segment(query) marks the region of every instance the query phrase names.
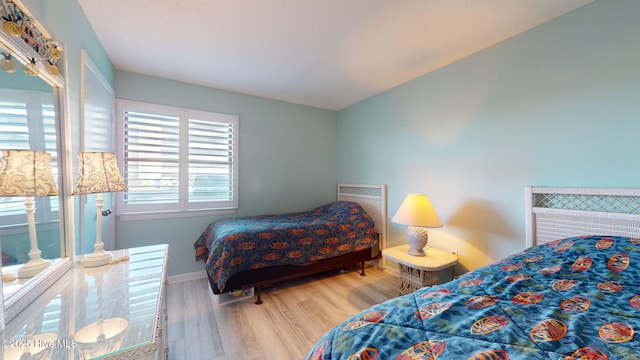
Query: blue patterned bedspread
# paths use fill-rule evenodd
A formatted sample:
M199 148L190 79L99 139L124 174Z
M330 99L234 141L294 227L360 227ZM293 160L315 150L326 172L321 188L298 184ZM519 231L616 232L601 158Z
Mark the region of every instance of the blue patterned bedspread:
M523 359L640 359L640 243L640 239L617 237L592 236L569 238L530 248L496 263L473 271L449 283L420 289L413 293L386 301L354 316L331 330L319 340L309 353L307 359Z
M225 282L233 275L241 271L290 264L303 264L337 256L375 246L377 242L375 225L373 220L357 202L337 201L310 211L277 215L268 215L220 220L212 222L204 231L194 245L196 252L196 260L205 262L205 268L209 276L211 284L221 290L225 289Z

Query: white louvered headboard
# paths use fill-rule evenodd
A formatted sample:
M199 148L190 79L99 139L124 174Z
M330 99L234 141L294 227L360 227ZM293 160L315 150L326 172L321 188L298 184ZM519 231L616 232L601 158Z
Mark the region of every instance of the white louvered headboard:
M542 244L566 237L586 235L602 235L640 237L640 189L606 188L563 188L527 186L525 190L526 222L526 247L538 244Z
M380 185L358 184L338 184L337 193L337 200L352 201L359 203L370 216L373 217L379 236L379 250L386 248L387 216L387 184ZM385 258L381 258L378 265L381 269L385 267Z

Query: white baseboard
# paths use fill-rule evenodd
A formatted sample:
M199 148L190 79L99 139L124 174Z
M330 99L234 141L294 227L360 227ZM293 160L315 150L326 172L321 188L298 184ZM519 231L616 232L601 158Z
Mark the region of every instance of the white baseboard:
M206 271L196 271L198 272L194 272L176 275L167 277L168 282L169 284L199 279L208 277L207 276Z
M207 277L206 271L198 271L196 272L186 273L167 277L168 282L169 284L205 278ZM383 270L385 271L393 273L398 276L400 275L398 267L388 266Z

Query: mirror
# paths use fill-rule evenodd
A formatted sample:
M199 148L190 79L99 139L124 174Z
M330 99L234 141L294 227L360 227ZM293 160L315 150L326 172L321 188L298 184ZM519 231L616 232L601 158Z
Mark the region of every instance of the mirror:
M68 130L64 108L64 77L60 75L64 62L60 57L62 46L50 39L46 31L34 18L29 11L10 2L2 1L0 8L3 24L0 36L0 149L26 149L44 151L51 155L51 170L59 196L35 196L35 225L37 241L37 250L41 251L41 258L50 264L43 269L26 275L18 271L30 258L29 254L32 249L24 197L11 197L0 193L0 248L2 256L2 292L5 323L9 321L60 276L71 267L68 248L69 224L64 223L68 213L65 183L68 155L64 143L68 137L64 133ZM6 26L12 22L15 26Z

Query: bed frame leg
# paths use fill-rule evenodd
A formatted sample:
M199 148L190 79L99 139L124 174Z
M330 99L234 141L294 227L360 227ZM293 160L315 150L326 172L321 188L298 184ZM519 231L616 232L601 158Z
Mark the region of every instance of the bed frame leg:
M256 300L255 304L258 305L262 304L264 302L261 299L262 286L257 286L256 289L257 300Z
M365 269L365 264L364 260L361 264L361 271L360 275L362 276L366 276Z

